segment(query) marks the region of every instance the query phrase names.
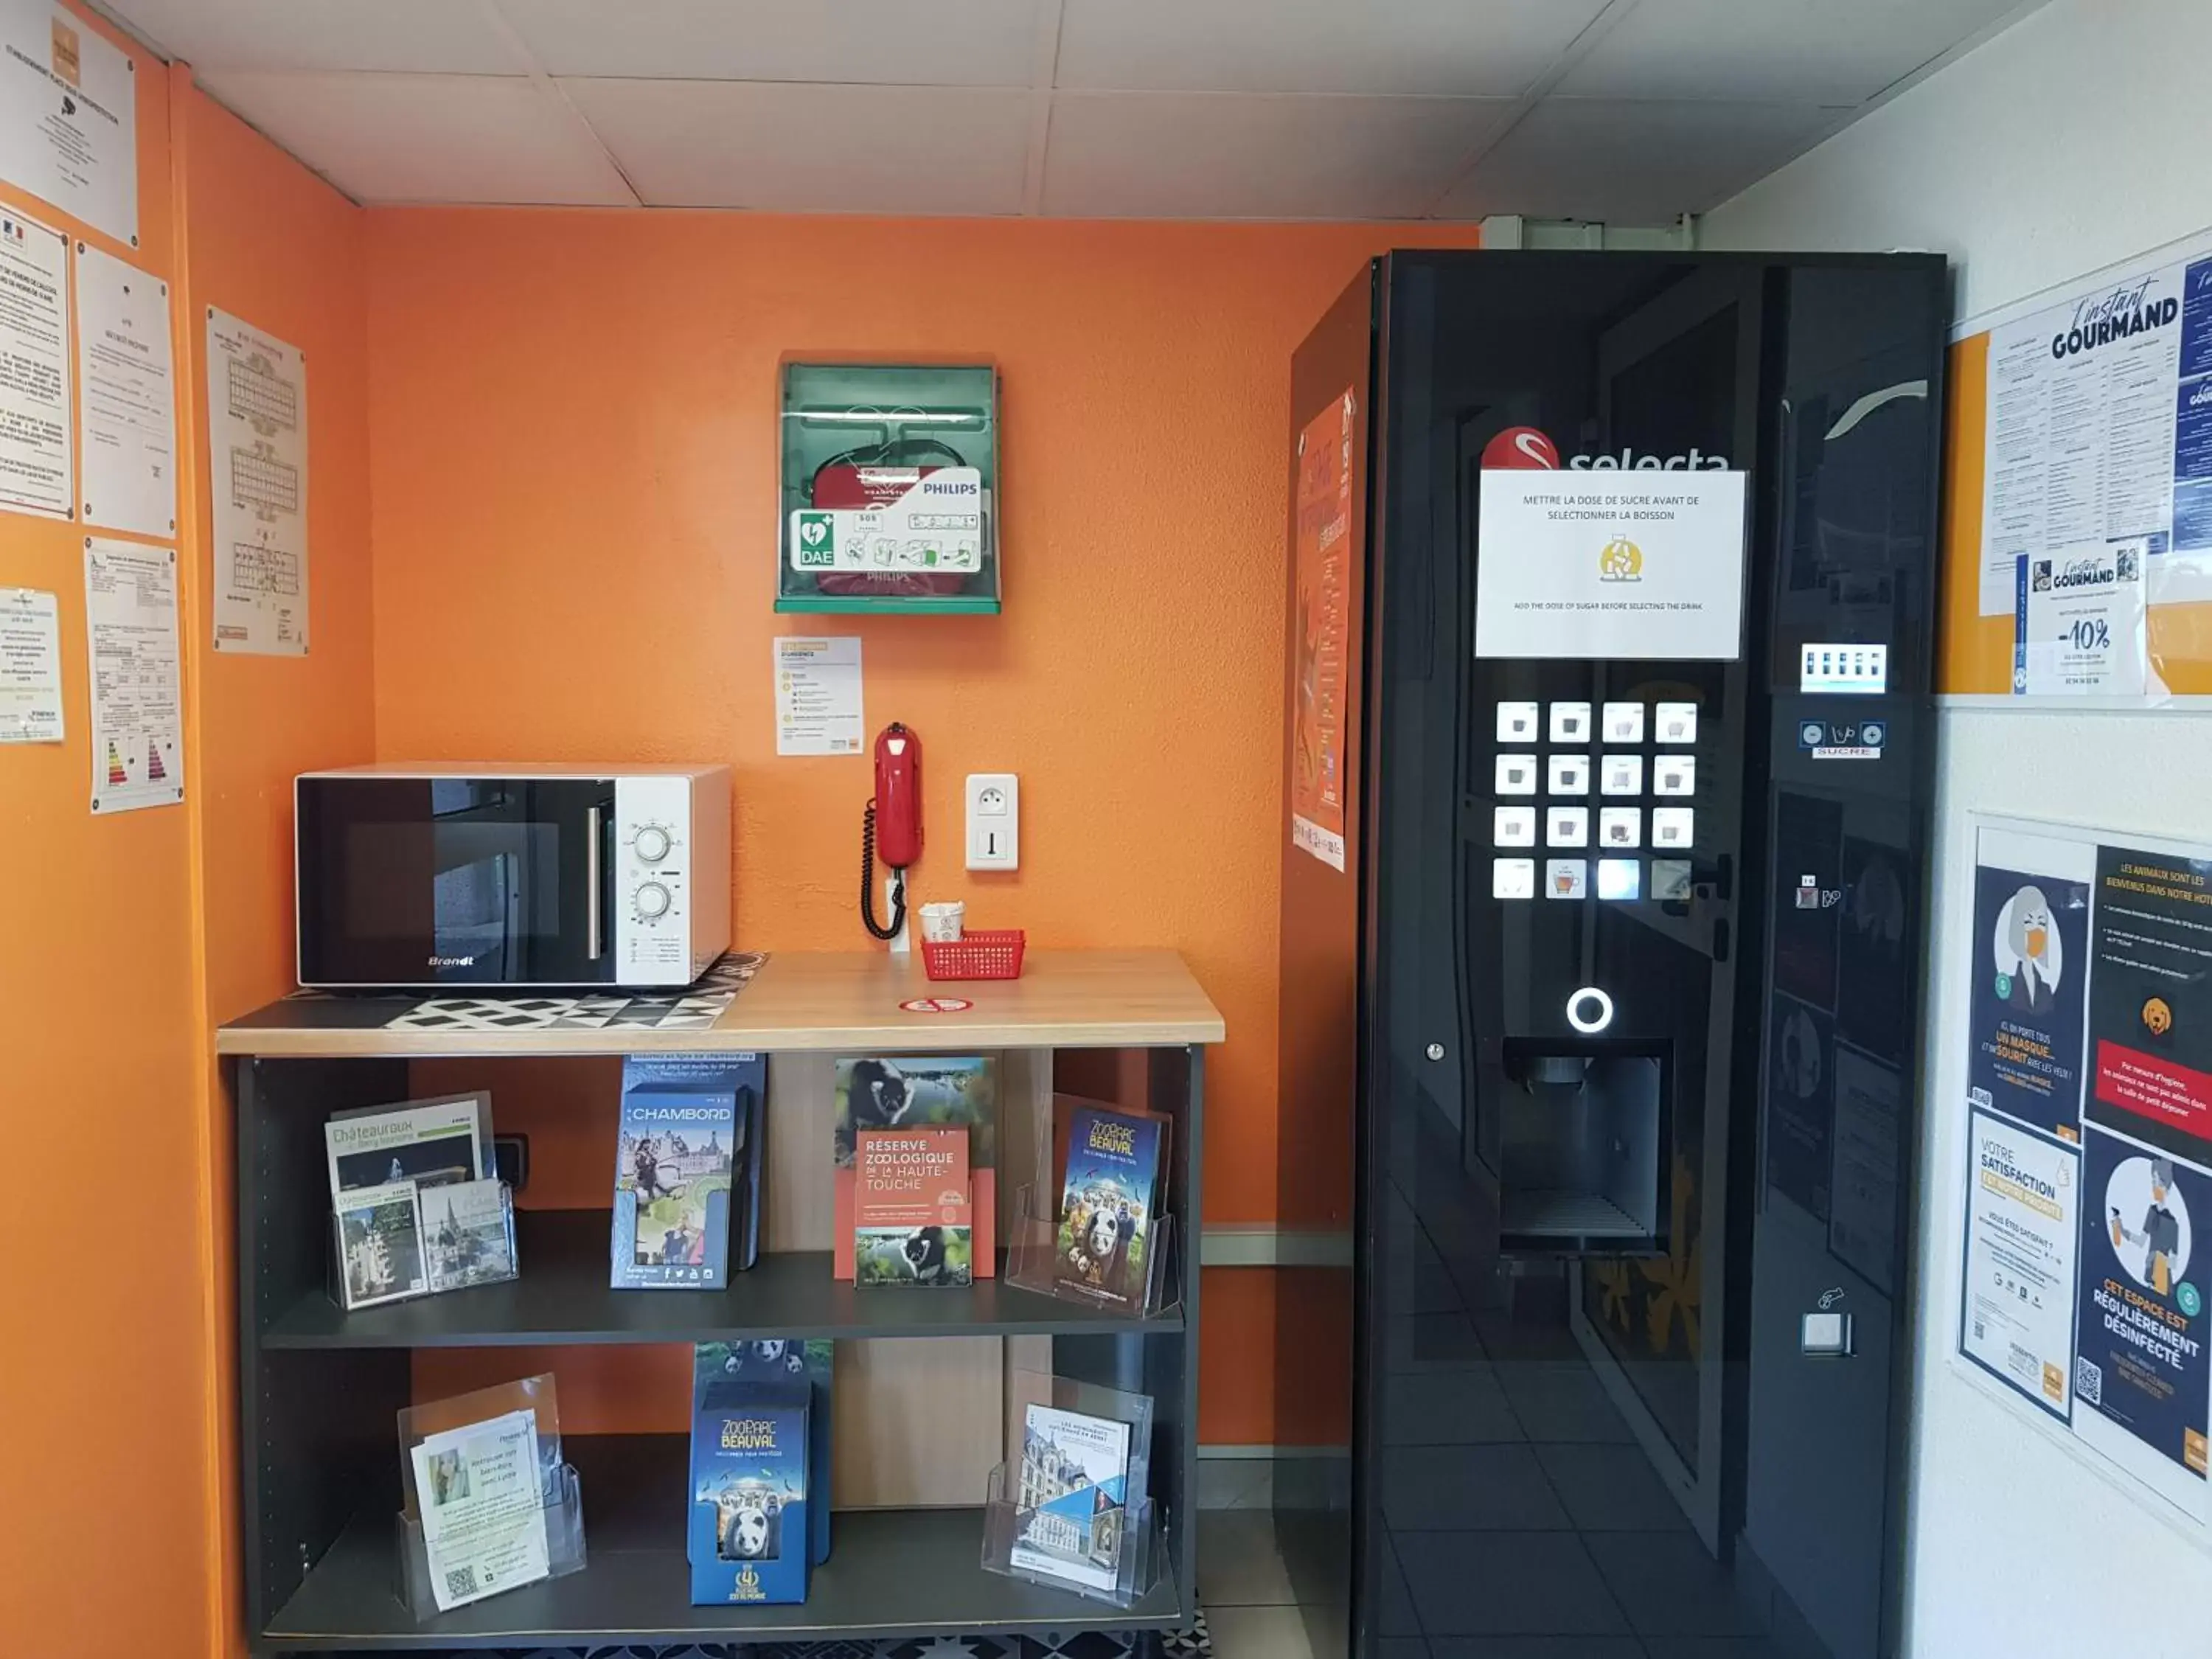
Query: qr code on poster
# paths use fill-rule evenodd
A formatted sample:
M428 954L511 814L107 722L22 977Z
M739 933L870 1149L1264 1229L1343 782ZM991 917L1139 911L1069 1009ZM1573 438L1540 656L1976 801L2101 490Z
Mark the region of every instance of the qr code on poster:
M2092 1406L2101 1406L2102 1370L2100 1366L2088 1359L2077 1357L2075 1363L2075 1394L2082 1401Z
M473 1596L477 1594L478 1589L475 1566L468 1565L447 1571L444 1576L447 1596L453 1598Z

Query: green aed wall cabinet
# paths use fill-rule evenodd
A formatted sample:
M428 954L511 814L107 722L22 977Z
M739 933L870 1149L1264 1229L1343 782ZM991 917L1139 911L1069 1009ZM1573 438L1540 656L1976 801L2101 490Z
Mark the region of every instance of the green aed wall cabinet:
M776 611L787 612L996 613L1000 610L1000 558L996 540L998 375L990 362L890 365L791 358L781 364L779 403L781 489Z

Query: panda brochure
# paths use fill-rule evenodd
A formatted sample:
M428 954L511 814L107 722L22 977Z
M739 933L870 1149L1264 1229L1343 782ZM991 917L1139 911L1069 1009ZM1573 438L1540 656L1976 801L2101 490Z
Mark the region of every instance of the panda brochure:
M691 1437L691 1506L687 1545L693 1606L804 1602L807 1596L811 1553L808 1515L810 1389L805 1382L777 1383L732 1380L708 1382L701 1391Z
M1072 1114L1060 1215L1054 1250L1054 1286L1064 1292L1126 1310L1141 1310L1146 1306L1169 1120L1158 1115L1082 1105Z
M833 1277L846 1281L855 1279L856 1202L858 1135L872 1131L964 1128L971 1202L971 1273L977 1279L994 1277L997 1268L997 1060L992 1055L869 1056L841 1057L836 1061L833 1108Z
M854 1274L856 1285L965 1286L973 1283L973 1243L967 1130L957 1127L861 1131L856 1136Z

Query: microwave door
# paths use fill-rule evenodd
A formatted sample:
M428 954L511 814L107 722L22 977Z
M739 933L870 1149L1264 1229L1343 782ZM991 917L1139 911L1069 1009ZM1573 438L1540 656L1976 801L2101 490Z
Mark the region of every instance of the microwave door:
M592 985L614 978L605 876L612 866L613 787L610 780L552 779L331 777L301 780L299 808L301 980L321 986Z

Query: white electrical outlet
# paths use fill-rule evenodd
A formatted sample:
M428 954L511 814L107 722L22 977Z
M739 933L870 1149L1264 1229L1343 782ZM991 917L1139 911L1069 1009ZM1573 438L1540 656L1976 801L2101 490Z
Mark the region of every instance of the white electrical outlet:
M1011 773L968 775L965 783L965 865L969 870L990 871L1018 869L1019 784L1018 776Z

